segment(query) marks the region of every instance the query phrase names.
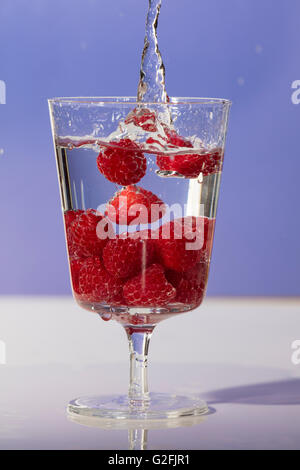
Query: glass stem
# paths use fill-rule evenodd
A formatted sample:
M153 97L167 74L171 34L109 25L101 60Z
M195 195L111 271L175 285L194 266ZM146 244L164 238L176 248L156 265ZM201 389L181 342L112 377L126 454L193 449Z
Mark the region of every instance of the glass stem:
M150 340L154 327L143 329L128 327L125 328L129 342L130 360L130 381L128 394L130 405L134 408L142 408L147 409L150 400L149 396L148 381L148 349Z

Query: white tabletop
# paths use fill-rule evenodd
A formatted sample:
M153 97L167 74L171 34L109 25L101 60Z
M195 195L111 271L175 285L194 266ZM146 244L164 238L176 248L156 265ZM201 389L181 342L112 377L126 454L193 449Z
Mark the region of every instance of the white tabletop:
M160 324L154 333L150 347L150 387L152 391L187 392L200 394L209 404L212 413L201 419L173 422L170 428L149 429L147 435L147 449L300 449L300 365L292 362L292 343L300 338L300 299L237 299L209 299L196 311L178 316ZM127 389L128 371L128 354L125 334L117 323L103 321L95 315L80 309L71 298L22 298L0 298L0 362L6 362L0 365L0 449L128 449L128 432L125 425L122 429L105 429L95 422L79 423L68 420L65 409L69 400L78 396L92 394L125 393ZM1 350L5 344L6 358Z

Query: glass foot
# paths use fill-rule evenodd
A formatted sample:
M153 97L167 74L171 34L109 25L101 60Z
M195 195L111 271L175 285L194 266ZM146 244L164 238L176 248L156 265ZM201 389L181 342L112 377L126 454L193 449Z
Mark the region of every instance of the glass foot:
M189 416L197 416L206 414L209 410L207 404L196 396L184 396L172 394L154 393L149 393L149 400L137 403L129 400L128 395L118 395L100 396L82 397L71 401L68 406L67 411L72 415L92 416L110 419L143 420L158 420L171 419Z

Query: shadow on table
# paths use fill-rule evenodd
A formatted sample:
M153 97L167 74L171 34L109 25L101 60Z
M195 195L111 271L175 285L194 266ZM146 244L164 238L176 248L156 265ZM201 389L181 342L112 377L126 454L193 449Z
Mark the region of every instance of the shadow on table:
M300 379L289 379L285 380L254 384L229 388L214 390L206 392L204 398L210 406L222 403L234 403L260 405L296 405L300 404Z

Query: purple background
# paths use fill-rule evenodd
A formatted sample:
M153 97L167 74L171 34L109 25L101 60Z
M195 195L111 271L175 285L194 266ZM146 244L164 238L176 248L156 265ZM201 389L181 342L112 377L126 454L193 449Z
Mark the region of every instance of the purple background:
M159 29L159 41L167 71L167 89L170 96L208 96L229 98L233 100L217 224L209 291L210 295L300 295L299 270L299 223L298 194L300 164L299 153L299 135L300 107L291 103L292 81L300 79L299 60L299 28L300 0L200 0L163 0ZM7 83L7 105L0 105L0 147L5 151L0 157L1 184L0 189L1 229L0 234L0 294L64 294L70 292L58 188L46 98L56 96L105 95L135 95L143 40L147 0L0 0L0 79Z

